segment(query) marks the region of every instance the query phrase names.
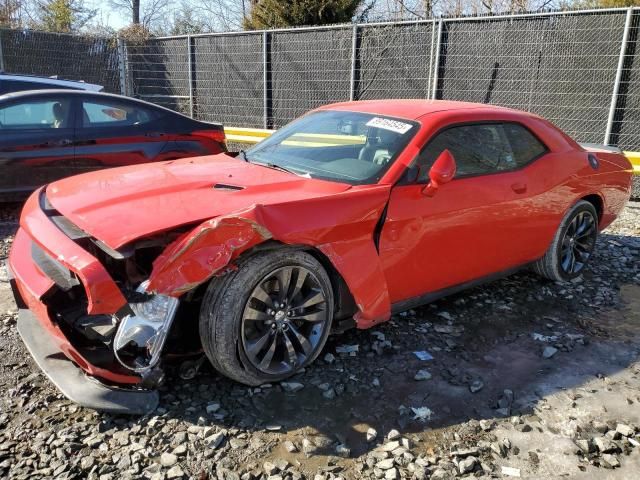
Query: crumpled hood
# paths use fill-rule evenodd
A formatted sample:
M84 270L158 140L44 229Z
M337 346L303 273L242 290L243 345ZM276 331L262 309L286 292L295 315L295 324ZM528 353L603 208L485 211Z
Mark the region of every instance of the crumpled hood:
M97 171L60 180L47 187L46 194L51 205L78 227L115 250L133 240L183 225L196 223L218 216L243 210L255 204L263 205L288 202L334 194L349 189L350 185L305 178L265 167L248 163L225 154L193 158Z

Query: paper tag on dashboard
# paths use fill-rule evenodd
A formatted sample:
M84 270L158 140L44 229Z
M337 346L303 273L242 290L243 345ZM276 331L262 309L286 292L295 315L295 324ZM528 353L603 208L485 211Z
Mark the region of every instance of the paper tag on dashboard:
M404 122L378 117L374 117L365 124L370 127L380 128L398 133L403 134L412 128L412 125Z

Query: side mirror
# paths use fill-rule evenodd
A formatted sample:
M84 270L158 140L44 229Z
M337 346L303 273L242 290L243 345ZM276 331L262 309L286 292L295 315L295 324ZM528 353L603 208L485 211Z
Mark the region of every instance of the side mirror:
M429 176L430 182L422 190L423 194L430 197L434 196L440 186L447 183L453 179L457 170L455 159L449 150L445 149L436 159L429 172Z

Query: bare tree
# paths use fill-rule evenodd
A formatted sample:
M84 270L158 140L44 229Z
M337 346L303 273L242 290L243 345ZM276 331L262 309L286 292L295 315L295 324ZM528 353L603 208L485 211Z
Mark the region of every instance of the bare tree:
M23 6L21 0L0 0L0 27L11 28L16 28L22 25Z
M192 0L191 3L195 13L201 17L208 31L217 31L238 30L242 29L244 19L248 17L250 11L257 2L257 0Z
M585 2L633 2L638 0L377 0L370 17L379 20L397 20L430 18L442 16L478 15L506 13L517 13L529 11L538 11L548 9L565 9L577 6L585 5Z
M131 23L135 25L139 24L152 31L157 24L163 23L167 13L171 11L169 0L109 0L109 3L113 9L125 14L131 18Z

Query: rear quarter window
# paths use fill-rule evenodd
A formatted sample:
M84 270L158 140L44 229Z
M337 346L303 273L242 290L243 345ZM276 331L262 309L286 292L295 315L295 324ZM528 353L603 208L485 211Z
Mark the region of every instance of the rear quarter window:
M526 165L546 152L547 148L525 127L521 125L513 123L505 123L503 128L512 150L515 163L520 167Z

